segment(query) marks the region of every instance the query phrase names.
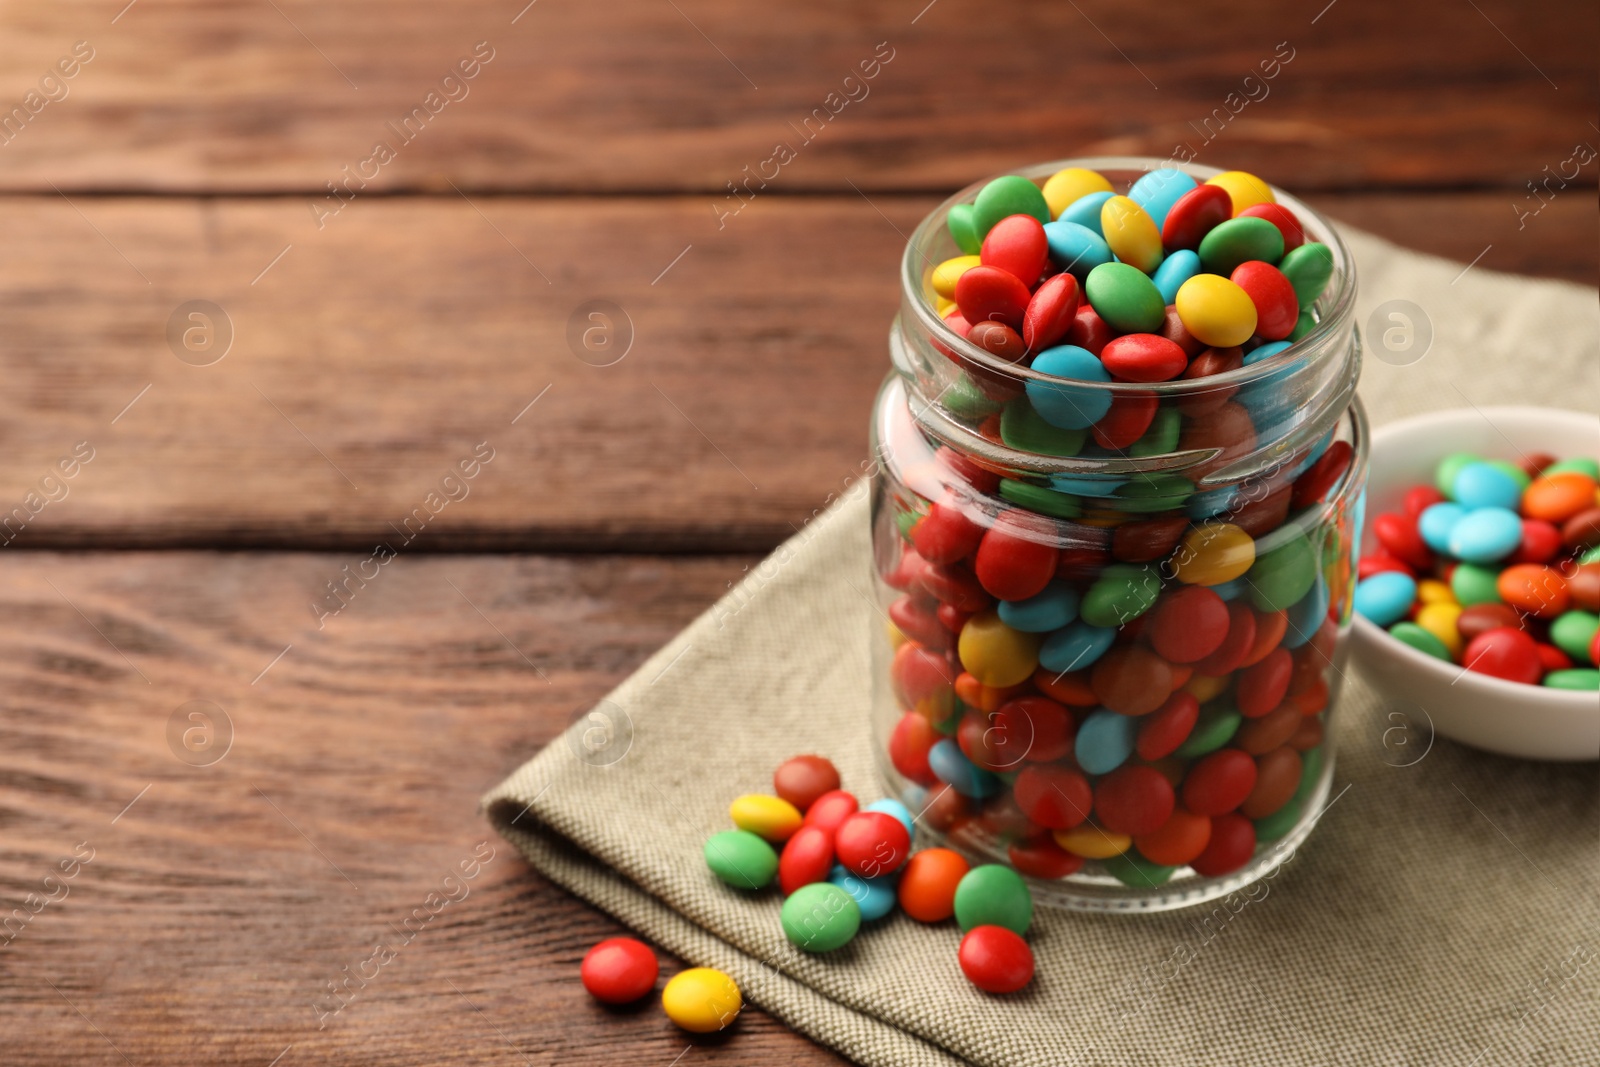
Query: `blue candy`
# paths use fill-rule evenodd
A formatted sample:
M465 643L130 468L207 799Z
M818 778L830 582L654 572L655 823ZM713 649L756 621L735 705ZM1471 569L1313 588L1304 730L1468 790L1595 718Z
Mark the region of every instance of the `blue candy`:
M1166 304L1173 304L1179 287L1201 271L1201 261L1195 252L1185 249L1175 251L1164 260L1152 275L1152 279Z
M1115 194L1111 192L1097 192L1088 194L1075 201L1064 210L1057 220L1076 223L1090 229L1095 235L1104 237L1100 219L1103 204Z
M1415 600L1417 589L1416 581L1407 574L1386 570L1357 583L1353 598L1355 611L1378 626L1386 627L1404 618Z
M1442 502L1428 507L1418 516L1418 530L1424 542L1436 552L1448 552L1451 534L1457 524L1466 513L1466 509L1457 503Z
M1477 462L1462 466L1451 487L1451 497L1464 508L1468 510L1491 507L1514 510L1518 507L1523 490L1516 480L1504 471L1487 463Z
M1244 355L1242 362L1245 367L1268 359L1291 346L1291 341L1281 340L1264 344Z
M1081 282L1094 267L1113 261L1114 257L1107 243L1097 231L1075 222L1059 220L1044 225L1051 261L1058 269L1071 273Z
M1081 620L1053 633L1045 639L1039 654L1039 662L1045 669L1059 673L1081 669L1094 663L1109 649L1116 636L1115 628L1093 626Z
M1080 768L1091 774L1103 774L1115 769L1128 759L1134 750L1140 721L1138 717L1122 715L1106 709L1099 709L1090 714L1077 730L1074 753Z
M1127 195L1150 215L1158 229L1163 226L1166 217L1173 205L1183 196L1196 187L1197 183L1194 178L1174 168L1163 167L1149 171L1133 184Z
M1474 563L1487 563L1501 560L1515 551L1522 539L1521 519L1516 512L1498 506L1488 506L1472 510L1458 520L1450 532L1448 548L1450 554L1461 560Z
M892 799L883 799L868 805L864 810L871 812L879 812L891 815L899 821L906 827L908 834L914 835L915 829L912 816L907 806L898 800Z
M1212 592L1225 601L1231 601L1250 591L1250 584L1244 575L1229 581L1210 587Z
M884 917L893 909L897 901L898 872L876 878L863 878L848 871L842 866L836 864L828 876L828 881L842 889L854 899L859 907L863 921L871 921Z
M1327 616L1330 603L1329 589L1320 571L1311 589L1287 610L1287 626L1280 644L1290 650L1301 647L1313 637Z
M1061 628L1076 620L1079 602L1079 593L1066 583L1053 581L1043 591L1031 598L1021 601L1001 601L997 611L1002 622L1016 630L1033 633L1047 633Z
M1111 397L1108 392L1060 383L1029 380L1025 387L1028 398L1038 415L1051 425L1065 429L1084 429L1099 421L1111 407ZM1103 382L1111 381L1111 375L1092 353L1078 346L1064 345L1046 349L1037 355L1031 369L1056 377Z
M1239 492L1235 487L1225 486L1220 488L1205 490L1189 498L1184 507L1186 517L1197 520L1204 520L1230 510L1234 505Z
M991 772L978 767L969 760L953 740L945 738L933 745L928 754L929 765L934 774L961 795L976 798L983 798L997 793L1003 783Z

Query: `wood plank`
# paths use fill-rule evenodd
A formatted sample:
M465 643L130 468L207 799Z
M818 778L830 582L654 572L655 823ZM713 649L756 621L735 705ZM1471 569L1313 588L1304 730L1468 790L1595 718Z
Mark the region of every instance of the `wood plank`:
M0 10L0 98L8 112L81 39L95 52L57 101L42 104L5 148L0 188L14 190L319 191L387 139L399 152L374 178L373 189L565 191L715 191L772 156L777 141L794 142L798 156L774 182L784 190L947 190L1006 167L1063 156L1113 152L1168 154L1187 143L1207 162L1243 167L1304 190L1492 184L1515 189L1566 158L1575 142L1595 142L1597 7L1591 3L1375 3L1347 0L1320 12L1302 3L1198 0L1177 11L1156 2L1047 5L989 0L912 0L866 7L843 0L764 7L758 19L738 0L630 0L585 4L493 0L238 4L215 0L83 0ZM480 40L494 59L403 148L386 124L408 114ZM883 42L890 61L867 84L844 82ZM1278 52L1293 59L1269 82L1244 83ZM808 144L796 130L817 107L830 117Z
M31 893L58 897L0 943L0 1020L8 1062L98 1064L185 1062L262 1067L284 1052L282 1067L319 1062L488 1064L670 1062L691 1043L654 1007L609 1012L590 1001L576 979L582 952L620 927L535 875L475 810L478 796L549 740L725 588L747 558L421 559L390 568L319 633L304 604L351 556L186 553L83 555L33 553L0 560L0 665L8 706L0 724L0 900L7 915ZM837 1064L843 1062L752 1010L729 1037L694 1041L693 1063ZM311 1005L333 1008L325 986L361 961L433 892L454 897L344 1009L324 1020ZM232 725L231 748L207 767L179 762L168 745L168 718L193 699L223 707ZM445 886L445 876L476 857L482 874ZM72 878L56 869L83 842Z
M198 200L11 198L0 201L11 250L0 286L0 318L7 323L8 379L0 400L0 514L9 514L77 442L89 441L95 456L12 542L13 546L263 546L370 550L380 538L399 550L758 550L772 546L860 472L872 395L888 367L884 339L897 306L896 268L905 235L935 202L927 196L760 198L719 232L704 198L380 198L355 201L319 232L299 198ZM1593 282L1592 202L1572 190L1519 230L1508 193L1323 197L1319 204L1406 243L1469 261L1492 242L1482 267L1561 274ZM236 336L225 358L209 367L180 362L165 337L175 307L198 298L226 307ZM636 338L622 361L603 367L581 361L568 346L568 320L583 302L612 299L630 315ZM421 532L404 522L483 441L495 456Z

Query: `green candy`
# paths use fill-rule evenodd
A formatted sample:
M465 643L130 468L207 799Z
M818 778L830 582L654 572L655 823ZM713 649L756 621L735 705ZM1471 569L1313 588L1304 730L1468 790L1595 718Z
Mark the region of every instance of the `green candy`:
M1001 405L987 397L964 373L945 390L939 402L956 417L973 420L980 420L1001 409Z
M704 854L708 867L723 881L734 888L751 890L763 888L773 880L778 870L778 855L765 840L753 833L743 830L729 830L714 835L705 843Z
M1574 691L1600 691L1600 670L1589 668L1574 668L1554 671L1546 675L1542 683L1546 687Z
M1292 797L1284 806L1277 811L1254 822L1258 842L1267 842L1279 840L1288 834L1298 822L1301 814L1302 805Z
M785 935L792 944L807 952L822 953L838 949L854 938L861 924L861 914L857 902L842 888L829 882L807 884L798 889L785 900L780 913L780 922Z
M1453 487L1457 476L1463 468L1473 463L1482 462L1481 458L1472 453L1458 452L1447 455L1438 464L1435 475L1435 487L1448 499L1453 499Z
M1124 884L1134 888L1155 888L1169 880L1177 868L1155 864L1130 850L1101 861L1107 872Z
M1583 552L1578 561L1581 565L1600 561L1600 543Z
M1065 429L1054 426L1042 418L1024 395L1009 402L1001 414L1000 433L1003 443L1009 447L1037 454L1061 457L1075 457L1081 450L1088 435L1088 429Z
M1018 214L1031 215L1044 224L1052 221L1049 208L1041 190L1029 179L1014 174L993 179L978 194L973 205L972 228L980 241L996 223L1007 217Z
M1054 490L1013 479L1001 479L999 493L1003 498L1030 510L1065 519L1075 519L1081 516L1082 508L1078 498Z
M1176 407L1164 407L1158 409L1154 418L1144 434L1128 448L1128 454L1133 457L1147 457L1161 455L1174 451L1178 445L1182 421L1181 414Z
M1301 309L1310 309L1324 290L1333 272L1334 262L1331 250L1325 243L1308 242L1288 252L1277 265L1280 271L1288 279L1296 294Z
M1545 468L1540 472L1541 476L1547 476L1567 472L1581 473L1592 479L1600 481L1600 463L1593 459L1581 457L1559 461Z
M1165 302L1159 290L1149 276L1130 264L1114 262L1100 264L1090 271L1085 282L1085 293L1094 311L1118 333L1157 333L1165 321Z
M1497 603L1501 600L1497 587L1498 572L1493 569L1472 563L1460 563L1455 568L1450 580L1451 589L1458 603L1465 607L1486 603Z
M1203 266L1209 272L1227 276L1243 262L1255 260L1276 264L1284 255L1284 241L1282 232L1271 222L1262 218L1245 216L1230 219L1211 229L1200 242L1197 252Z
M1393 625L1388 632L1403 643L1421 652L1447 662L1452 661L1449 649L1434 635L1413 622L1401 621Z
M1300 782L1292 799L1293 803L1302 804L1314 791L1320 778L1325 760L1325 746L1320 744L1315 747L1302 753L1302 774Z
M977 234L974 222L974 205L962 203L952 207L947 216L947 227L953 239L962 252L969 255L979 254L982 242L981 237Z
M1080 608L1080 617L1090 625L1105 628L1117 628L1145 613L1154 605L1161 592L1160 574L1153 565L1114 563L1105 567L1098 578L1083 597Z
M1590 662L1589 646L1597 629L1600 629L1600 615L1574 609L1563 613L1552 621L1550 628L1550 642L1577 662Z
M954 913L960 928L965 932L982 925L1001 926L1023 936L1031 923L1033 904L1027 885L1019 874L1010 867L994 864L973 867L959 882L954 897Z
M1174 755L1183 759L1189 759L1210 753L1223 747L1236 733L1242 721L1242 714L1227 701L1216 701L1202 707L1195 725L1188 738L1175 750Z
M1251 601L1262 612L1274 612L1286 609L1299 601L1311 590L1317 579L1317 554L1310 542L1298 528L1285 527L1289 532L1287 539L1257 556L1245 576L1251 588Z
M1488 465L1504 473L1509 477L1522 489L1526 489L1531 483L1531 479L1521 467L1508 461L1502 460L1489 460Z
M895 523L902 540L909 540L912 530L921 517L919 513L909 510L897 511L895 518Z
M1121 502L1123 511L1135 513L1148 513L1170 511L1181 507L1194 490L1193 483L1178 475L1157 472L1137 475L1127 484L1118 488L1114 495Z
M1298 317L1295 326L1291 332L1288 339L1291 343L1299 341L1313 330L1318 323L1310 311L1302 311Z

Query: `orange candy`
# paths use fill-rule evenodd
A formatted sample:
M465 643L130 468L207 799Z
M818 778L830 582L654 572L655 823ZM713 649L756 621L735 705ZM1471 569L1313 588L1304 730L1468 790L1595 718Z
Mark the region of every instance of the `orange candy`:
M956 694L965 704L986 712L994 711L1025 687L1019 686L999 688L982 685L972 674L964 672L957 676L954 685Z
M1502 599L1513 608L1541 618L1552 618L1565 612L1570 605L1570 596L1565 579L1555 569L1539 564L1517 564L1508 567L1497 576L1496 589Z
M1184 866L1202 853L1209 842L1211 831L1211 819L1205 816L1196 815L1179 806L1161 827L1150 833L1137 836L1133 841L1138 852L1151 862L1165 866Z
M938 922L953 916L956 887L969 870L968 862L954 851L942 848L928 848L913 853L903 869L898 888L898 898L902 909L913 918L926 923Z
M1567 471L1537 478L1523 491L1522 508L1524 517L1540 519L1558 524L1593 505L1596 489L1596 481L1581 472Z
M1078 707L1096 707L1100 702L1089 683L1089 673L1088 669L1064 673L1054 672L1041 667L1033 676L1033 682L1040 692L1063 704Z
M1286 609L1269 613L1257 612L1255 639L1250 649L1240 663L1241 668L1250 666L1261 661L1279 645L1287 630L1288 616Z

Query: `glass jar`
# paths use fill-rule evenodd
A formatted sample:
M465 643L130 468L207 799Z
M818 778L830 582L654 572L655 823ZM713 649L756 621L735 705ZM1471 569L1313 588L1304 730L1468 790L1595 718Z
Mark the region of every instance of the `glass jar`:
M945 224L951 206L974 201L980 182L940 205L911 236L902 265L903 305L889 335L892 366L872 416L874 588L887 623L874 641L874 744L889 790L919 814L919 824L978 861L1009 863L1030 877L1039 900L1086 910L1162 910L1218 898L1271 872L1310 831L1328 796L1333 764L1327 740L1341 681L1366 472L1367 429L1355 391L1361 351L1352 313L1356 279L1348 252L1328 222L1280 189L1275 196L1332 255L1334 270L1297 341L1222 374L1150 384L1060 379L1005 360L962 338L938 314L931 270L960 253ZM1038 182L1068 165L1100 171L1119 189L1164 160L1104 158L1065 161L1017 172ZM1202 182L1219 171L1179 167Z

